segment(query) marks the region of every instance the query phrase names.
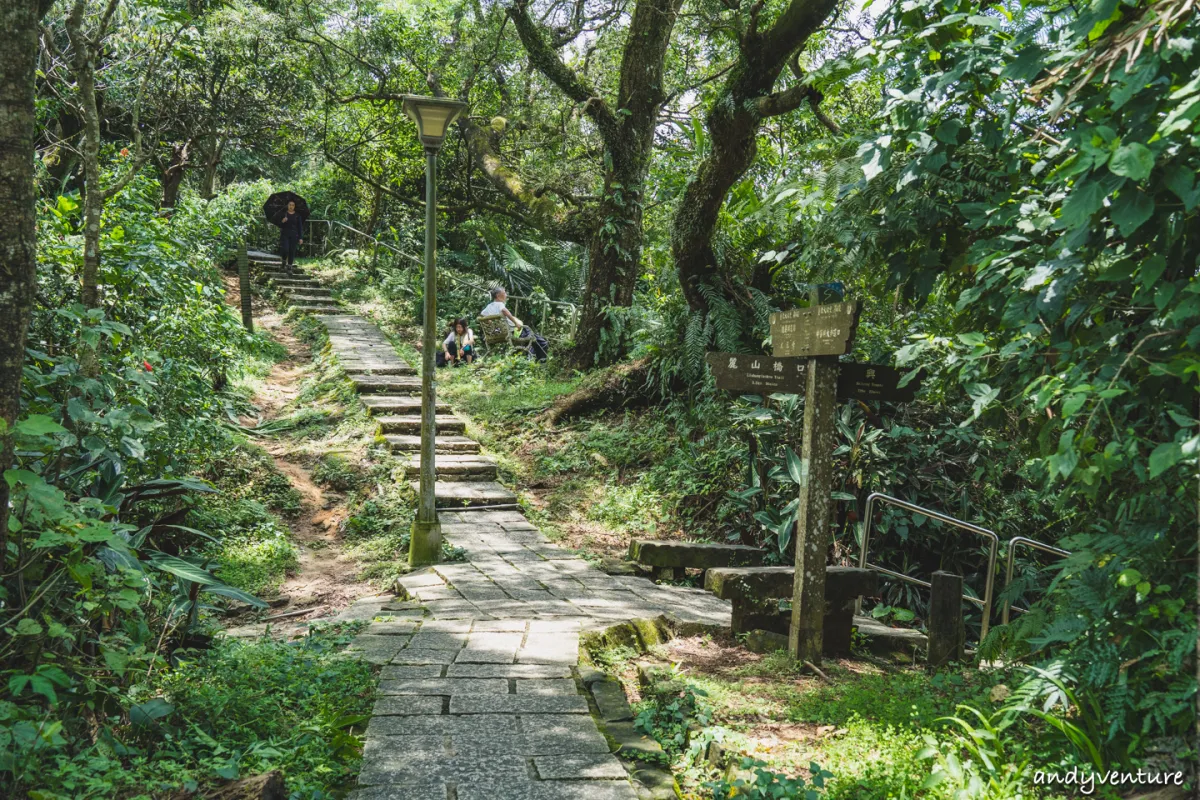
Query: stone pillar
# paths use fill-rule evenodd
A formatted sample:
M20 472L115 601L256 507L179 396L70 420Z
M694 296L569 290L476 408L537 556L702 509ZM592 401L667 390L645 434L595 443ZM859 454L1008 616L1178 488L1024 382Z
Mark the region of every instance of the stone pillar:
M798 660L820 664L823 649L823 626L826 609L825 593L826 561L830 540L831 486L832 458L835 441L836 388L838 369L836 357L812 357L807 364L806 396L802 436L800 499L795 538L795 572L789 640L789 653Z
M933 573L928 625L928 664L932 670L952 662L963 662L965 637L962 608L963 586L963 577L949 572L939 571Z

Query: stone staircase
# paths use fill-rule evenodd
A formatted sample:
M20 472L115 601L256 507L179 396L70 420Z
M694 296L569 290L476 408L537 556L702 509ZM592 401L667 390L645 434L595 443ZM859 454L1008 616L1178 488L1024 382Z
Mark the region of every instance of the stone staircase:
M285 271L277 257L264 257L265 254L252 254L251 262L260 266L255 276L285 297L288 307L297 309L304 313L323 315L342 313L338 303L334 300L330 291L305 273L298 267L294 267L291 272Z
M347 371L364 405L377 423L379 431L394 453L401 454L406 476L419 491L421 426L421 381L412 367L398 357L378 329L356 316L332 315L323 317L335 355ZM465 435L465 421L452 414L447 404L439 403L436 410L435 489L436 506L441 509L480 507L516 508L516 495L497 482L498 470L494 461L482 455L479 444Z
M462 422L440 403L436 490L443 535L465 560L438 564L404 575L396 584L396 595L361 598L338 617L371 621L346 651L383 668L356 789L348 800L669 800L680 795L671 775L646 763L666 759L659 745L634 729L633 714L618 683L579 663L581 647L589 641L632 641L646 646L661 639L668 624L693 633L729 627L730 605L699 589L657 585L641 577L607 575L574 552L557 547L518 511L513 494L496 482L496 466L463 431ZM412 433L382 433L404 459L405 479L415 479L419 470L420 383L373 325L356 316L331 314L319 317L328 330L334 355L349 371L363 404L385 429Z

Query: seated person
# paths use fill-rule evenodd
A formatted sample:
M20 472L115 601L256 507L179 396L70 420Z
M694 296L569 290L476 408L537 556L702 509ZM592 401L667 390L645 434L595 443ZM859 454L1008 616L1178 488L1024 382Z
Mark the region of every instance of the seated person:
M530 327L525 325L508 310L506 306L507 293L503 287L496 287L491 290L492 301L480 312L480 317L494 316L498 315L503 317L511 332L515 330L519 332L517 337L523 345L529 348L530 353L540 361L546 360L548 343Z
M455 321L451 330L443 343L443 350L437 354L437 361L439 367L452 363L457 366L464 362L471 363L474 357L474 335L465 318L461 318Z

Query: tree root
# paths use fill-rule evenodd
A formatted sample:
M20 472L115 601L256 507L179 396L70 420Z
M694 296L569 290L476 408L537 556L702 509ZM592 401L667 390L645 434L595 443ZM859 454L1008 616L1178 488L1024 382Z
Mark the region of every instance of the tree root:
M588 375L576 390L560 398L541 416L544 421L553 424L601 409L612 410L649 405L655 399L647 384L647 377L650 365L650 358L642 358L631 362L618 364Z

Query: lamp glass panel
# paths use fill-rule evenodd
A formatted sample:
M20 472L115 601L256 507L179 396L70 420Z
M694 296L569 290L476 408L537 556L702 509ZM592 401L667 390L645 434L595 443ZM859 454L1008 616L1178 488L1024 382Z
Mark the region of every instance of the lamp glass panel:
M425 105L419 106L420 122L420 134L425 137L440 139L444 138L451 117L454 109L439 105Z

